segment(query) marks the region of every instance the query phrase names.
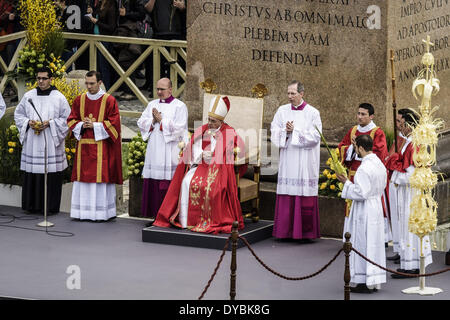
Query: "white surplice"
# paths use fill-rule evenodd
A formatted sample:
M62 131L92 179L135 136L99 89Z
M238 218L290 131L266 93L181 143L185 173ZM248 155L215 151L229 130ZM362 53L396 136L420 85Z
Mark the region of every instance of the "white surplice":
M280 159L278 175L277 194L296 196L318 196L318 182L320 167L320 135L317 129L322 131L322 125L319 111L315 108L308 104L301 110L292 110L290 103L279 107L271 124L271 142L280 149ZM294 129L292 133L286 132L286 122L293 121Z
M70 217L76 219L97 221L95 220L107 220L116 216L116 191L115 184L111 183L90 183L75 181L73 183ZM109 138L109 135L101 122L93 122L95 142ZM77 140L81 140L81 130L84 122L80 121L72 132ZM97 94L86 93L89 100L97 100L103 97L105 93L101 88Z
M142 174L143 178L149 178L157 180L171 180L175 172L178 162L178 156L179 152L178 143L181 141L188 143L187 135L188 129L187 123L188 119L188 113L186 105L181 101L176 98L169 103L164 103L157 99L150 102L137 122L144 141L148 140L144 166ZM152 111L155 107L162 115L161 123L156 123L152 126L153 118Z
M2 118L5 113L6 109L6 104L3 97L1 93L0 94L0 119Z
M400 249L399 242L400 244L399 236L400 232L399 227L399 218L398 213L396 209L397 205L397 191L391 177L391 179L389 182L389 198L390 214L392 231L393 251L395 253L400 253ZM402 155L411 141L406 141L403 148L401 151ZM400 131L399 136L404 139L407 140L407 138Z
M14 117L15 122L20 134L19 140L22 145L21 163L20 169L26 172L43 174L45 171L45 141L47 144L47 170L49 173L62 171L68 166L65 151L65 139L68 132L67 119L70 114L70 107L64 95L57 90L52 90L49 95L37 95L37 89L33 89L25 93L15 110ZM49 120L50 126L38 135L36 135L34 130L29 127L29 120L41 121L28 99L31 99L37 111L40 115L43 121Z
M345 156L344 154L345 160L346 161L360 161L362 160L354 150L353 145L350 145L347 149ZM392 240L393 236L393 232L391 232L391 226L389 221L388 218L384 218L384 226L385 242ZM378 126L372 121L370 123L365 126L358 125L357 128L357 132L364 133L364 134L368 133ZM382 198L385 203L385 207L387 207L386 200L386 199ZM394 247L395 245L395 240L394 242ZM395 249L394 252L396 252Z
M384 238L384 227L383 210L381 201L381 197L385 188L387 180L387 176L385 167L381 161L374 153L365 156L356 172L353 183L348 180L344 185L342 193L342 198L353 200L348 219L345 219L344 234L350 231L352 246L369 259L384 267L386 264ZM363 259L358 255L351 251L350 262L351 283L357 284L364 283L368 286L375 286L378 288L380 284L386 282L386 272Z
M408 181L416 168L412 165L406 169L406 172L401 172L394 170L390 180L389 195L391 215L397 219L396 223L398 232L398 252L400 256L400 268L406 270L420 269L420 237L408 231L409 225L410 205L413 194L419 191L412 189ZM423 239L422 248L426 266L432 263L431 244L427 235ZM403 155L408 145L412 143L411 138L404 137L406 141L401 151Z

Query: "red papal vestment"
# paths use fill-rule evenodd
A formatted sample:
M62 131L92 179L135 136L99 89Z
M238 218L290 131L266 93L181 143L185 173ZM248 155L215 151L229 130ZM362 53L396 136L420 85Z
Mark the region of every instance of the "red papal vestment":
M200 161L189 186L189 197L187 227L193 231L208 233L230 233L234 221L239 221L239 230L244 227L242 212L239 200L234 167L234 148L239 146L240 156L245 155L243 142L232 127L223 122L221 127L215 134L216 142L211 162ZM179 219L180 211L181 185L186 174L193 164L196 145L203 150L208 150L208 125L203 125L194 132L189 145L184 151L174 175L165 198L159 210L153 226L168 227L172 226L181 227ZM240 167L240 175L244 174L247 166L245 165Z

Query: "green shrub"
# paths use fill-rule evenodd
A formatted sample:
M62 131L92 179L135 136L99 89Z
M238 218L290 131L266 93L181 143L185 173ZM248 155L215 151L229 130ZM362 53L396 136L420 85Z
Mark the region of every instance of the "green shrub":
M13 114L6 114L0 121L0 183L7 184L22 185L22 174L20 170L21 151L22 147L19 141L19 131L12 120Z
M146 149L147 147L147 143L143 141L140 131L137 136L133 137L132 141L129 143L128 147L127 168L128 168L127 172L127 176L130 177L130 176L141 177L144 165Z

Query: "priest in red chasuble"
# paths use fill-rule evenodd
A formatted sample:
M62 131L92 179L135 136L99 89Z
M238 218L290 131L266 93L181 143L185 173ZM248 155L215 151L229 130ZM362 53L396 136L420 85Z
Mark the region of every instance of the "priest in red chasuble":
M351 128L338 146L340 154L341 160L348 169L349 167L349 178L353 183L353 178L357 169L361 163L361 159L357 154L355 150L355 138L360 135L366 134L370 135L373 141L373 153L375 153L383 163L388 154L385 134L382 129L377 126L373 121L374 115L374 108L371 104L363 103L359 105L357 116L358 124Z
M120 115L116 99L101 89L101 74L95 71L91 71L86 74L85 80L88 92L77 97L73 103L71 114L67 120L70 129L77 140L77 145L72 174L73 188L70 214L72 218L84 220L107 220L116 217L116 193L115 184L122 184L121 133Z
M193 231L208 233L230 233L234 221L239 221L239 230L244 227L242 212L238 196L235 169L235 159L244 157L245 153L243 141L232 127L225 123L224 120L230 108L230 102L227 97L217 96L211 102L208 115L208 123L196 129L187 148L183 152L165 198L158 212L154 226L165 227L175 226L182 228L187 228ZM243 175L248 167L244 165L240 167L239 174Z
M354 183L354 176L358 168L361 164L362 159L356 154L355 138L360 135L369 135L373 141L373 151L384 164L388 154L386 139L385 134L382 129L377 126L376 125L373 120L375 112L374 107L368 103L361 103L358 108L357 118L358 124L351 128L338 146L342 163L350 170L348 176L350 181ZM390 237L388 218L388 200L385 192L382 198L383 211L385 219L385 231L386 243ZM348 217L350 209L349 203L346 204L346 217Z

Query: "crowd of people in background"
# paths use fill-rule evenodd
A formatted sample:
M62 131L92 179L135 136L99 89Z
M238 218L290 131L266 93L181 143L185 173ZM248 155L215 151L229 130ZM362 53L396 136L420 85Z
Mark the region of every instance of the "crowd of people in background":
M55 0L56 7L65 31L67 32L126 37L159 39L164 40L186 40L186 0ZM118 62L123 69L127 70L143 51L143 46L132 44L123 43L101 42L104 46ZM18 1L8 0L0 0L0 35L10 34L24 29L19 22L20 16L17 11ZM146 60L130 77L135 84L137 79L145 79L145 83L138 88L142 90L148 90L152 97L153 87L153 55L151 54ZM97 60L98 71L103 74L103 82L107 91L119 77L114 69L102 54L98 51ZM9 43L0 45L0 54L8 66L19 42L12 41ZM73 55L82 44L83 40L66 40L66 49L62 57L65 62ZM89 54L87 50L76 62L76 69L89 70ZM136 98L127 85L122 85L119 90L123 93L117 97L122 100L131 100ZM161 57L161 77L169 74L170 65L166 59ZM5 91L4 96L15 94L11 87ZM67 71L72 71L70 66Z

